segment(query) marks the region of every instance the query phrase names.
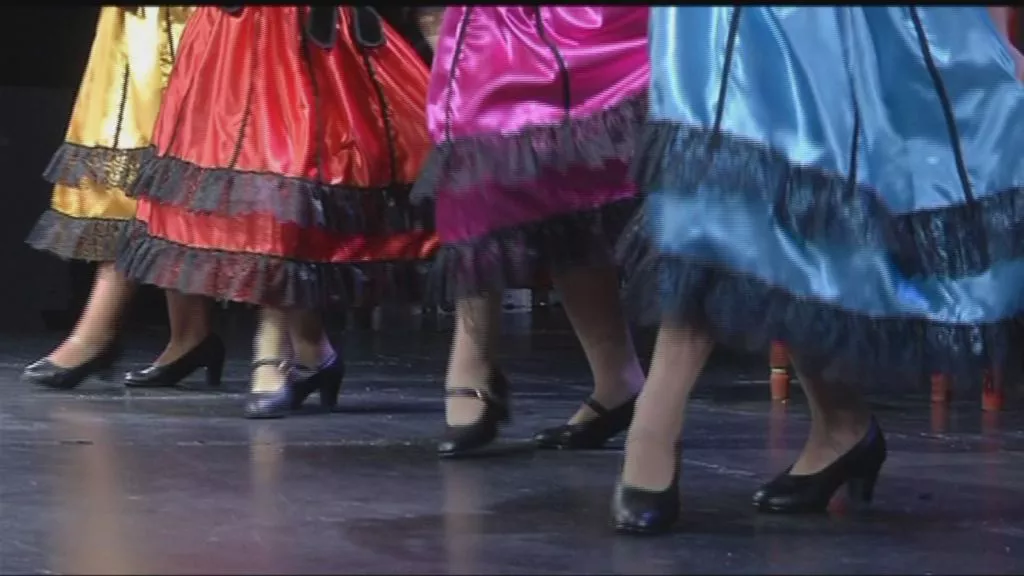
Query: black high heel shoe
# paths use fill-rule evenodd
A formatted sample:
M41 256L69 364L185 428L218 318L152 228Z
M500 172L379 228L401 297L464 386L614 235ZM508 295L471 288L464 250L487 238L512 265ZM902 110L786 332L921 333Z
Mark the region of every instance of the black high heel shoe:
M636 403L636 397L617 407L609 410L589 396L584 402L597 414L596 418L573 424L566 424L541 430L533 437L538 448L547 449L589 450L602 448L607 441L628 429L631 423Z
M884 434L873 417L870 426L866 434L857 444L831 464L815 474L794 476L789 474L791 467L759 489L753 497L754 506L761 512L787 514L824 513L835 492L845 483L851 502L857 506L865 506L871 502L876 482L882 466L888 454Z
M655 535L669 532L678 519L680 506L679 487L679 474L681 455L681 446L675 445L675 468L672 482L665 490L655 491L629 486L623 483L621 479L617 482L612 502L612 520L615 531L621 534L644 535Z
M22 375L23 380L42 387L61 390L70 390L75 388L88 378L92 376L98 376L105 380L112 379L114 367L121 356L122 350L117 342L112 342L93 358L77 366L68 368L61 367L55 364L47 358L43 358L32 363L25 368Z
M225 347L221 339L214 334L210 334L201 342L174 361L163 365L152 365L141 370L125 373L123 385L134 388L174 387L201 367L206 369L206 382L209 387L220 387L225 357Z
M443 458L456 458L470 455L493 442L498 435L500 423L508 423L511 418L509 406L509 389L508 382L500 370L494 369L489 380L489 391L472 388L458 388L446 389L446 397L476 398L485 405L479 420L471 424L456 426L446 426L444 439L437 446L437 454Z
M288 373L286 382L281 388L273 392L249 392L245 408L245 417L251 419L269 419L285 417L291 412L299 409L313 392L318 392L320 404L324 408L330 410L336 407L345 371L344 362L336 354L318 368L314 369L293 364L281 359L263 359L253 362L253 368L266 365L277 366Z

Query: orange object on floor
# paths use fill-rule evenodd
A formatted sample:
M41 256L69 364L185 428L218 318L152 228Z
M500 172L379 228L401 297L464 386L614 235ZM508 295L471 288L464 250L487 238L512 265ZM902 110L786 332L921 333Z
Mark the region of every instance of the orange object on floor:
M931 377L931 403L949 403L952 398L952 381L951 377L945 374L933 374Z
M770 383L771 397L773 401L785 401L789 399L790 393L789 355L788 350L784 344L780 342L773 342L771 346L769 361L771 374L770 377Z
M1001 371L986 371L983 382L982 401L982 410L986 412L997 412L1002 410L1004 399L1003 376Z

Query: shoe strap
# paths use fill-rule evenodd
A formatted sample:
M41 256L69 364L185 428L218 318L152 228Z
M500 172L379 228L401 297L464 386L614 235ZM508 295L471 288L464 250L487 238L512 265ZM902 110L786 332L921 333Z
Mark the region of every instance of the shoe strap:
M274 366L283 372L287 372L296 367L290 360L282 358L263 358L252 361L251 366L254 369L264 366Z
M445 396L448 398L471 398L476 399L486 404L501 405L503 402L489 391L475 388L445 388Z
M599 416L606 416L610 411L596 400L592 397L589 397L584 400L584 404L586 405Z

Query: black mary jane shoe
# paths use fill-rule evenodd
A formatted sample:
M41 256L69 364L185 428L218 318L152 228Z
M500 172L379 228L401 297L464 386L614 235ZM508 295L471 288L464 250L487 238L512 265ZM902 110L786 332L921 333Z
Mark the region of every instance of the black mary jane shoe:
M678 520L680 507L679 484L680 452L682 447L676 446L675 469L672 481L666 489L658 491L629 486L623 483L621 479L617 482L612 502L612 524L617 533L631 535L656 535L668 533Z
M806 475L790 475L791 467L759 489L752 498L757 511L781 514L825 513L834 494L841 486L846 485L851 503L858 507L869 505L873 497L874 487L887 454L886 442L881 429L873 417L868 431L860 441L834 462L817 473Z
M206 383L210 387L220 387L225 357L225 347L221 339L214 334L210 334L202 341L173 362L161 365L151 365L141 370L126 373L124 379L124 386L134 388L159 388L175 386L200 368L205 368Z
M75 388L91 376L98 376L108 380L112 378L114 368L121 355L122 351L118 343L112 342L93 358L77 366L68 368L62 367L55 364L47 358L40 359L27 366L22 373L22 380L46 388L61 390L70 390Z
M598 415L594 418L586 421L549 428L539 431L533 439L539 449L590 450L602 448L609 440L628 429L631 423L636 403L636 397L617 407L609 410L590 396L584 403Z
M310 368L298 365L294 365L283 359L263 359L253 362L253 369L266 365L276 366L287 375L285 385L273 392L249 392L245 408L245 417L251 419L267 419L282 418L301 407L312 393L318 392L320 404L324 409L330 410L336 407L345 371L344 363L336 354L318 368Z
M509 422L511 417L509 406L509 383L501 372L495 368L489 381L488 390L472 388L456 388L446 389L446 397L476 398L485 405L479 420L467 425L446 426L444 438L438 443L437 450L439 457L449 459L471 456L494 441L498 436L499 424Z

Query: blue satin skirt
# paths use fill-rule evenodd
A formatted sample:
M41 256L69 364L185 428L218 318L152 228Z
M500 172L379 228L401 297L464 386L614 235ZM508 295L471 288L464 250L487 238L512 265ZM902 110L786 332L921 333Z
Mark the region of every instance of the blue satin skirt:
M717 7L677 6L652 8L650 45L652 66L649 118L634 169L646 197L644 211L620 246L633 296L657 302L658 317L705 327L717 340L755 350L781 339L813 368L860 379L938 371L960 373L997 366L1021 352L1019 319L1024 307L1024 89L1015 77L1013 61L984 7Z

